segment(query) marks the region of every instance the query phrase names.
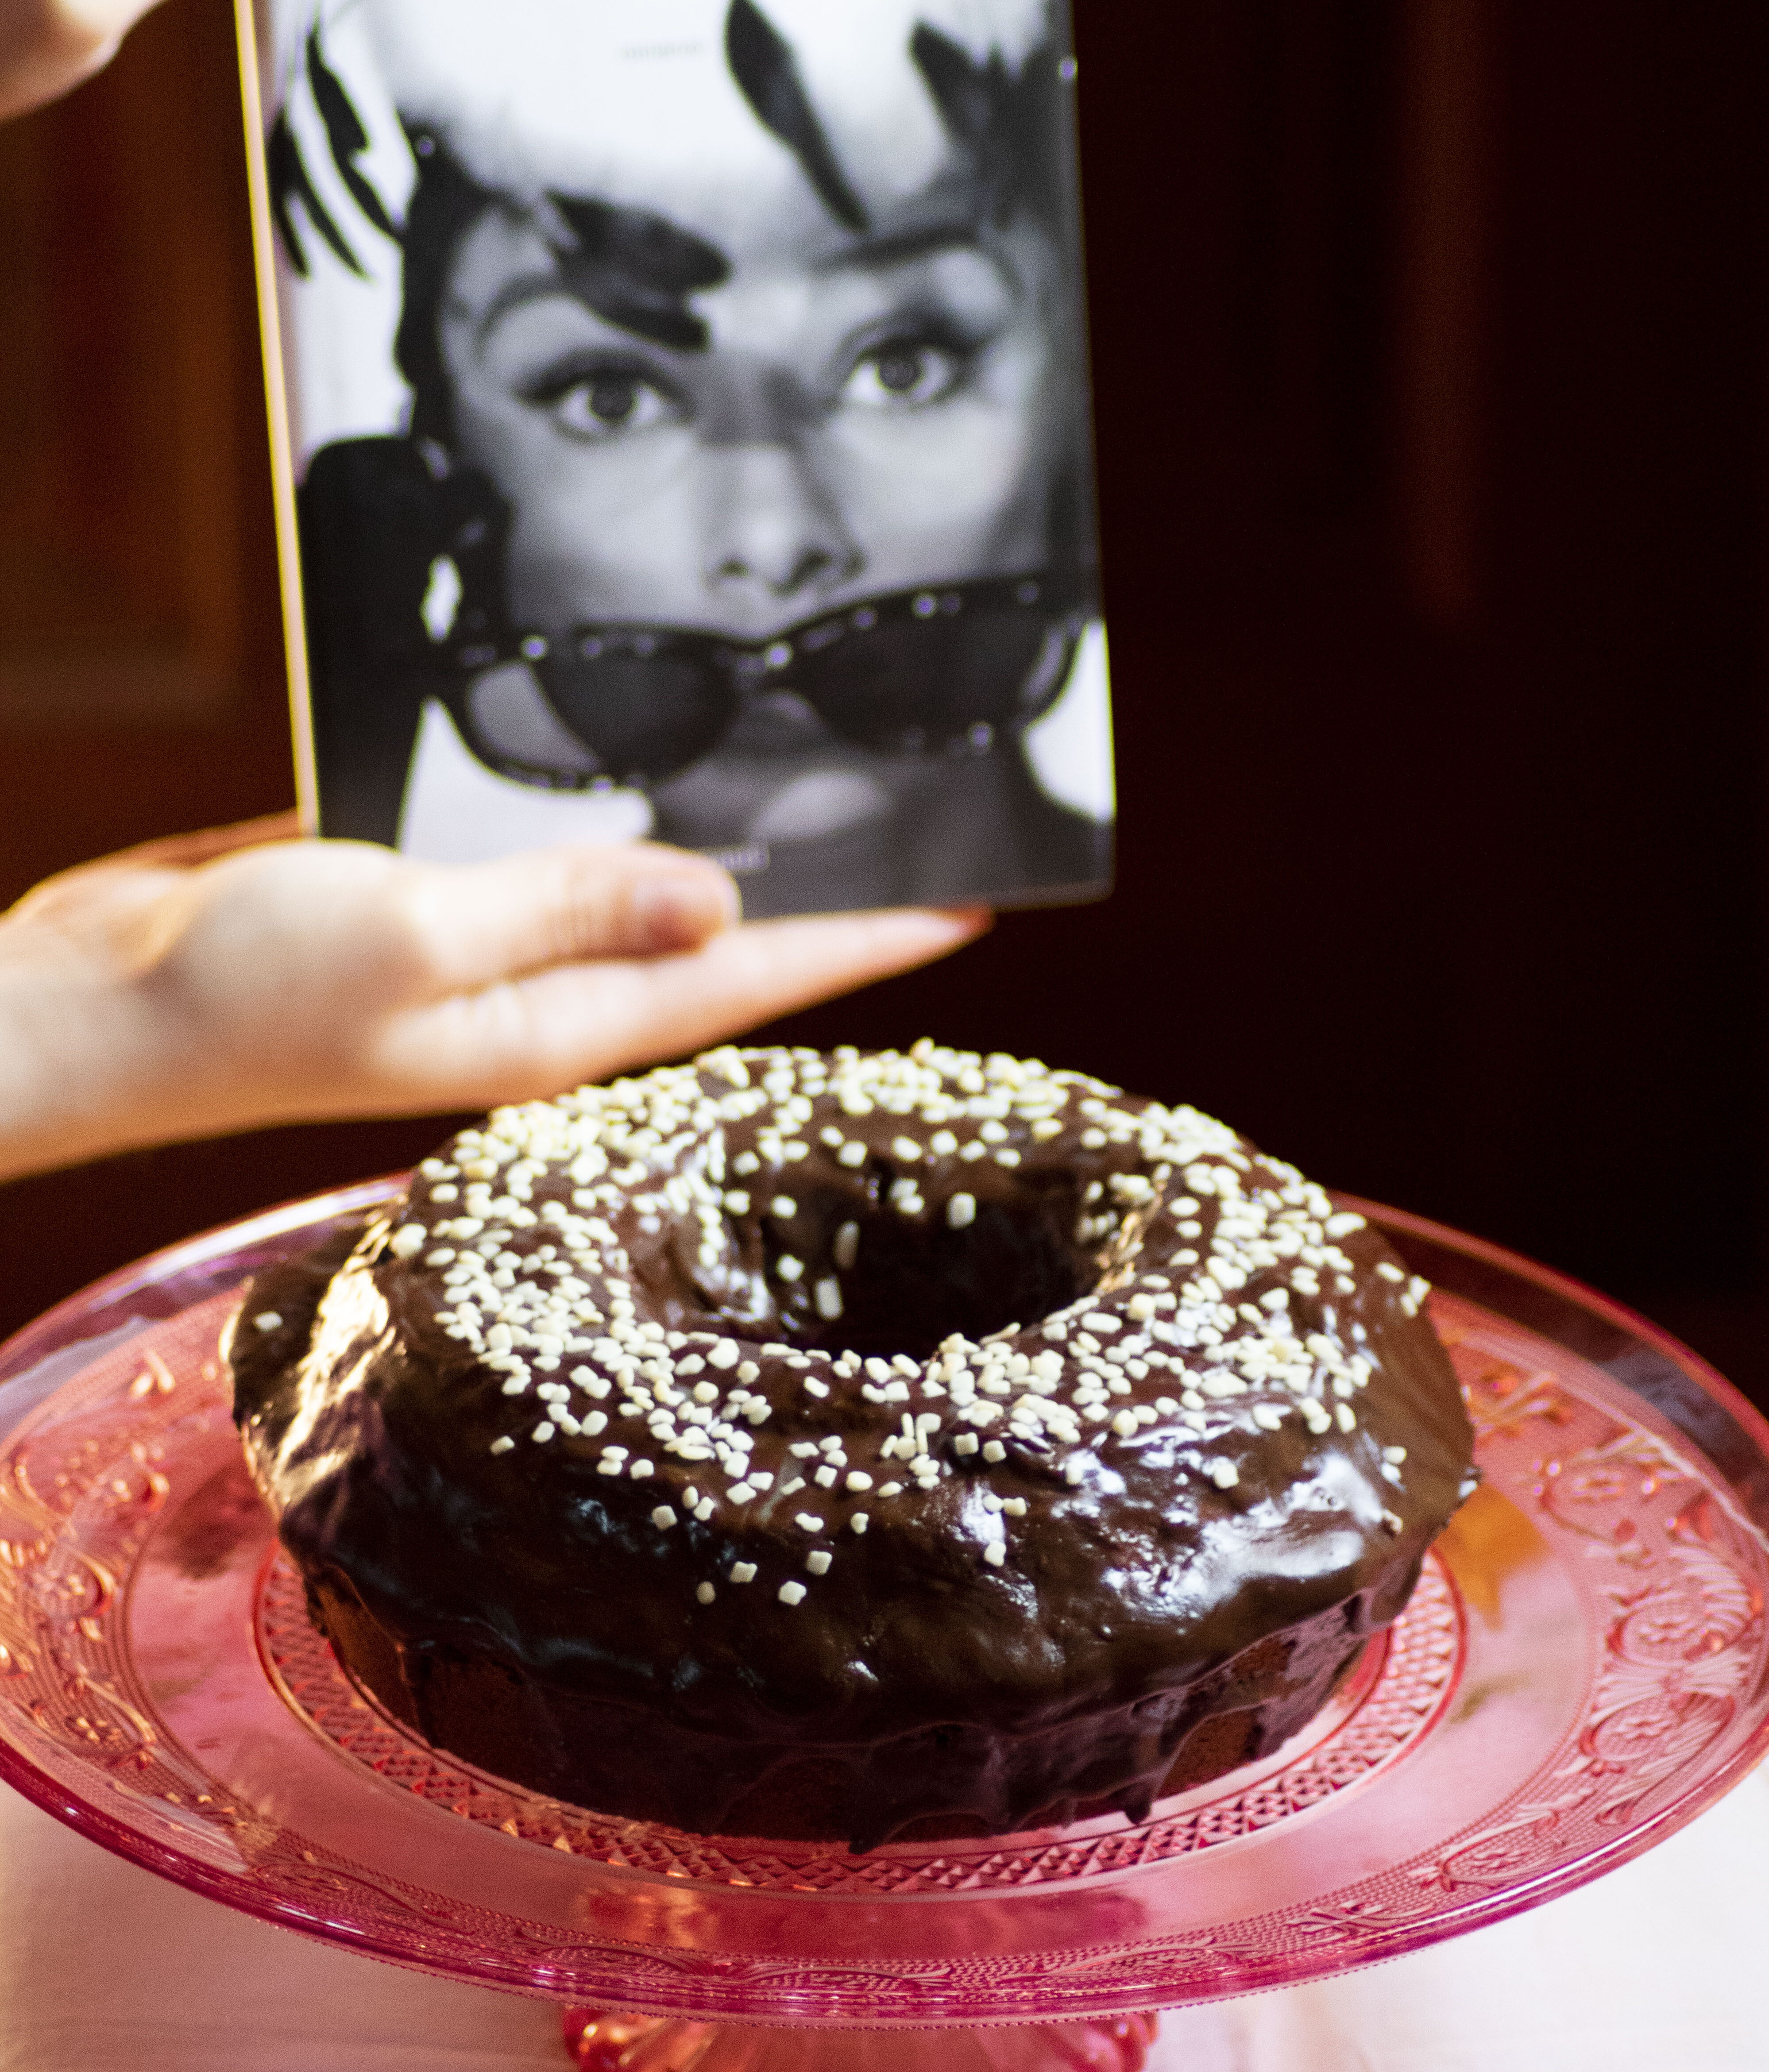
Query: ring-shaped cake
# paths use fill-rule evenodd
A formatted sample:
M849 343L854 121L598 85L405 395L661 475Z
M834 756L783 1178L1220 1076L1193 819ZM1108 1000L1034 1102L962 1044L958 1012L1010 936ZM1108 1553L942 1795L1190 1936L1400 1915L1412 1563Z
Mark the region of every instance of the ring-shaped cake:
M358 1681L433 1743L558 1799L695 1832L848 1840L1002 1832L1117 1808L1139 1818L1154 1798L1266 1753L1317 1712L1368 1639L1405 1605L1427 1547L1471 1486L1471 1434L1450 1367L1420 1309L1425 1292L1364 1220L1212 1119L1042 1065L918 1044L908 1053L724 1049L640 1078L498 1112L422 1164L401 1208L253 1282L230 1336L237 1414L253 1472L306 1581L312 1614Z

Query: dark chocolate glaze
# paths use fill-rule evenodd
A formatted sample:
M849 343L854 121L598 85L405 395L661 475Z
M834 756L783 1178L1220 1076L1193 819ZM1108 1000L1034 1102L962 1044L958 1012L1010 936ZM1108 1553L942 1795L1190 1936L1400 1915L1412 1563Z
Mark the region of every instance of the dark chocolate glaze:
M1324 1235L1325 1197L1217 1125L1062 1075L1037 1127L977 1061L930 1052L935 1118L882 1104L858 1116L816 1081L842 1066L800 1053L725 1053L586 1100L592 1112L524 1109L447 1146L393 1219L368 1224L350 1248L276 1267L252 1284L232 1336L237 1413L253 1468L334 1646L382 1702L441 1746L557 1797L693 1831L844 1836L858 1848L912 1830L1003 1832L1108 1805L1140 1815L1203 1724L1244 1713L1234 1760L1272 1747L1315 1711L1363 1641L1399 1613L1431 1540L1471 1486L1471 1435L1451 1371L1393 1254L1366 1226ZM504 1223L492 1270L525 1285L544 1244L574 1272L566 1294L606 1317L620 1287L677 1342L674 1440L656 1442L603 1379L621 1370L602 1322L528 1352L522 1394L469 1342L432 1256L485 1240L455 1227L475 1164L502 1189L476 1223ZM1028 1356L1051 1349L1047 1314L1073 1309L1056 1403L1069 1403L1084 1318L1105 1314L1087 1363L1124 1382L1110 1414L1146 1412L1133 1433L1076 1416L1063 1434L1005 1416L973 1425L946 1392L830 1371L834 1348L927 1358L948 1335L998 1333ZM731 1338L755 1366L751 1468L773 1486L742 1501L686 1420L693 1381L733 1387L731 1371L694 1363ZM1322 1362L1306 1383L1246 1375L1228 1355L1282 1288L1293 1338L1364 1362L1335 1395ZM594 1376L607 1429L536 1438L539 1385ZM907 1411L937 1420L921 1441L938 1474L881 1495L902 1466L878 1455ZM1215 1242L1230 1256L1211 1345L1183 1344ZM779 1096L796 1071L799 1108L734 1116L732 1080L759 1075ZM587 1194L581 1145L599 1132L621 1205ZM832 1488L788 1449L838 1437L843 1466ZM928 1151L948 1128L990 1146L981 1157ZM552 1202L599 1227L566 1244ZM1176 1400L1207 1375L1214 1391L1187 1418ZM1220 1198L1199 1180L1233 1173L1239 1194ZM845 1225L858 1226L858 1260L842 1266ZM866 1154L843 1165L825 1129ZM602 1471L609 1445L627 1449L622 1473ZM819 1309L833 1281L842 1314Z

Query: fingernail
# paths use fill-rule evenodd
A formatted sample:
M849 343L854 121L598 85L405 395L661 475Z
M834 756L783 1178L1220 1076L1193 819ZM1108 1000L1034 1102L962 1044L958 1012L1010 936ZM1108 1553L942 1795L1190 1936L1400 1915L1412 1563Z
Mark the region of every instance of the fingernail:
M631 907L640 934L649 946L659 949L695 945L738 919L738 900L735 885L722 874L676 870L639 879L631 888Z

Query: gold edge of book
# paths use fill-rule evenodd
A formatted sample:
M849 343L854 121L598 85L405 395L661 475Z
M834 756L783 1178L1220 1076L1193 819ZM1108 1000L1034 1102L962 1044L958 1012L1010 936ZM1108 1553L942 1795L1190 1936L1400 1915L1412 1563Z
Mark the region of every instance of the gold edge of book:
M308 680L306 629L300 573L294 479L265 144L263 79L259 54L261 47L274 48L267 18L261 25L257 16L268 0L234 0L258 310L261 335L298 806L304 832L319 832L319 804Z

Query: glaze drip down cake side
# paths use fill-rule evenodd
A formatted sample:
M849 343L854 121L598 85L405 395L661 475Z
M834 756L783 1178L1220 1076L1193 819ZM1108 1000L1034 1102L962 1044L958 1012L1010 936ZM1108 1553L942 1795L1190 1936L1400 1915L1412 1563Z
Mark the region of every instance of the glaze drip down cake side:
M1114 1809L1142 1818L1154 1799L1266 1753L1316 1713L1368 1638L1401 1610L1429 1544L1472 1485L1470 1425L1413 1279L1373 1228L1220 1124L1067 1071L919 1044L908 1054L720 1049L683 1067L497 1112L425 1161L398 1208L254 1281L231 1333L237 1414L249 1462L332 1648L360 1684L430 1741L520 1784L585 1807L700 1832L847 1841L1003 1832Z

